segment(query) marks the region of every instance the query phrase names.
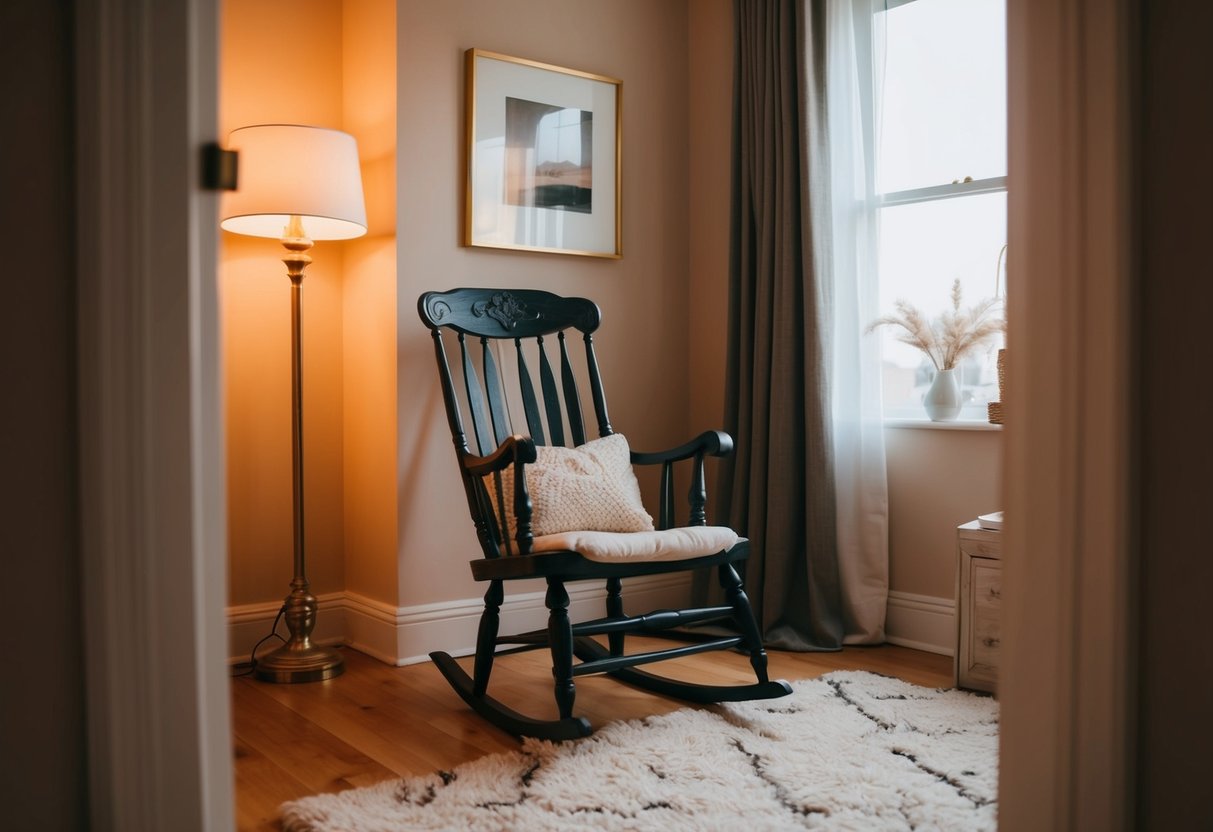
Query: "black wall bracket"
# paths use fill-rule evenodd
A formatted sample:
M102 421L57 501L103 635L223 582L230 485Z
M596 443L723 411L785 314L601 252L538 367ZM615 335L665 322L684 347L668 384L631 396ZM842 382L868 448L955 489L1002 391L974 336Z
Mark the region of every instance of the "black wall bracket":
M224 149L217 142L206 143L202 148L202 159L201 172L202 178L201 187L208 190L236 190L238 182L238 155L236 151Z

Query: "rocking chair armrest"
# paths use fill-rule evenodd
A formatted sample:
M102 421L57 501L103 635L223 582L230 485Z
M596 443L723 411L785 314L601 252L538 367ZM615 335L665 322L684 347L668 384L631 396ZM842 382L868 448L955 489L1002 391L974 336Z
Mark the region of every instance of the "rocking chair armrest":
M700 454L722 457L733 452L733 440L728 433L721 431L706 431L689 442L669 450L654 452L645 452L631 451L631 462L635 464L654 464L684 460Z
M524 464L536 462L537 456L536 447L532 437L513 435L505 439L496 450L486 456L466 455L463 459L463 464L468 473L474 476L484 476L504 469L518 461Z
M705 466L704 461L706 456L726 456L733 451L733 442L728 433L721 431L707 431L684 445L665 451L649 453L632 451L631 458L632 464L661 464L660 507L656 520L658 529L668 529L674 527L674 484L673 463L693 458L691 484L688 496L690 511L687 526L702 526L706 524L706 504L707 500Z
M512 498L515 532L513 537L517 544L519 555L529 554L533 537L531 528L533 506L527 488L524 466L537 461L536 443L530 436L514 435L504 439L495 451L485 456L464 455L463 460L464 470L472 477L482 478L513 466L515 472ZM504 507L494 522L503 538L509 535ZM498 509L488 509L495 514Z

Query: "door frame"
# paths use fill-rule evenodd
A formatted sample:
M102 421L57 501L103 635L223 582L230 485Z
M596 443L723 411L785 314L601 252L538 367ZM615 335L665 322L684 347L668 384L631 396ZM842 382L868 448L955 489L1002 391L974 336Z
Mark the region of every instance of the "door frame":
M232 759L225 636L226 556L225 483L217 277L217 198L200 187L200 148L217 137L218 0L165 0L133 4L117 0L80 0L76 5L78 333L82 585L91 827L97 829L224 830L233 827Z

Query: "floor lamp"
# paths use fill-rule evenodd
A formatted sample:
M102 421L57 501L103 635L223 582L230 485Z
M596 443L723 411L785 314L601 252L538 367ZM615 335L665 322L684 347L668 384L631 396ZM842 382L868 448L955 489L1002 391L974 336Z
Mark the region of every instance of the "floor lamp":
M260 680L283 683L311 682L335 677L345 669L339 652L310 642L317 615L317 600L310 592L305 567L301 344L301 287L313 241L350 239L366 234L366 219L356 141L341 131L307 126L274 124L245 127L232 132L227 147L238 152L239 188L224 195L221 227L227 231L252 236L279 239L287 252L283 258L291 285L292 444L294 577L284 604L284 617L291 636L285 644L257 661L254 673Z

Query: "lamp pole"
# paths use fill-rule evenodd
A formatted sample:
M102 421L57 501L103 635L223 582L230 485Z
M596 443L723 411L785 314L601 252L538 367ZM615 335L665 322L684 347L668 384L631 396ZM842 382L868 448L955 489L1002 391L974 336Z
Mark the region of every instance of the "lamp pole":
M324 680L340 675L344 669L343 657L335 650L311 643L310 637L315 625L318 605L306 576L304 523L303 430L301 307L302 283L305 269L313 261L308 253L313 244L304 231L300 216L292 215L281 242L288 252L283 258L291 285L292 455L293 491L293 535L294 577L290 585L291 591L284 603L284 619L291 635L286 643L256 662L255 675L261 680L282 683L296 683Z

